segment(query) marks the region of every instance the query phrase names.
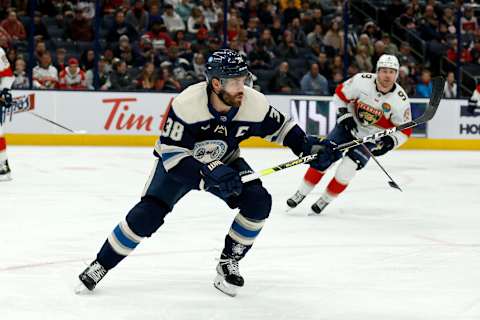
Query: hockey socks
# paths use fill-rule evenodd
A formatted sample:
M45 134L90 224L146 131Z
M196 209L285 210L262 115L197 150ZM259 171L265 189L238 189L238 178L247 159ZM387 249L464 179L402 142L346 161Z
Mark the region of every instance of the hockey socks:
M225 247L222 253L227 256L232 257L238 260L244 257L253 244L257 236L260 232L264 224L265 220L256 220L247 218L240 213L238 213L225 239Z

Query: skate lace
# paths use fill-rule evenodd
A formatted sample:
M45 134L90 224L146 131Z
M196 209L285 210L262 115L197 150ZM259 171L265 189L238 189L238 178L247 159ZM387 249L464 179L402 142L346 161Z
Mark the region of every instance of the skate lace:
M238 261L234 259L220 259L220 263L222 266L226 266L227 269L229 273L235 275L240 276L239 267Z
M100 281L107 272L107 270L102 266L99 263L95 263L97 264L92 265L89 270L88 272L88 276L94 280L96 282Z

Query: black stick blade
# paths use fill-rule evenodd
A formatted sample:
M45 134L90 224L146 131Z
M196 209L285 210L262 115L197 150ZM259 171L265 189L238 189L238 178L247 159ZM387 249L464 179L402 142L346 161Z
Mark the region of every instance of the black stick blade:
M391 186L393 188L397 189L402 192L404 191L399 187L399 185L393 181L388 181L389 186Z

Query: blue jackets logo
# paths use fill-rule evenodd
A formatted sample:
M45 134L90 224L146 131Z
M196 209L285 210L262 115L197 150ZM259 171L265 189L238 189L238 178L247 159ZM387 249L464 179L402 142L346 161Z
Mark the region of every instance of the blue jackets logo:
M207 140L205 141L199 142L194 145L193 152L193 157L197 160L203 163L208 163L215 160L220 160L225 154L227 150L227 145L224 141L220 140Z

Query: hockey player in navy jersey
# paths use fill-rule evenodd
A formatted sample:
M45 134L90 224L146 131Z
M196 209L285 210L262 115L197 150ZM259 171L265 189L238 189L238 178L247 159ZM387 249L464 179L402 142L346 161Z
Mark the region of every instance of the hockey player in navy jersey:
M224 241L224 246L216 270L215 287L228 295L235 296L237 288L243 286L244 280L239 271L239 262L249 251L269 215L271 208L271 197L259 179L242 184L240 177L253 171L240 155L239 142L255 135L288 147L297 155L318 153L321 160L326 149L331 147L314 137L306 136L300 127L269 104L265 96L246 85L250 78L247 64L237 52L229 49L223 49L213 53L206 62L207 81L190 86L174 99L167 113L162 133L155 147L156 164L145 188L140 201L114 229L105 242L94 260L79 276L81 283L76 291L93 290L99 281L124 258L146 237L150 237L164 222L164 218L181 198L191 190L204 190L222 199L230 208L239 210Z

